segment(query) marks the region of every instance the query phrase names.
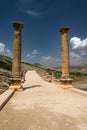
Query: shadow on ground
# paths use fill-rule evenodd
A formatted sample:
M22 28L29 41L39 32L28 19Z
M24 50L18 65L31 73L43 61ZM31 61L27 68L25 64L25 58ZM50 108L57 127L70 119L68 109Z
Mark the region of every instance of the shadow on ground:
M41 85L32 85L34 86L24 87L23 90L34 88L37 87L41 87Z

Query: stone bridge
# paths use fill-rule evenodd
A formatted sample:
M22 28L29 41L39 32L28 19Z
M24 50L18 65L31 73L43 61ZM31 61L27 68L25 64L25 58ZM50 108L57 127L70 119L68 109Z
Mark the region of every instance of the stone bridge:
M9 101L1 111L0 114L0 130L86 130L87 128L87 93L85 92L80 91L73 88L71 88L67 90L64 91L60 86L61 85L56 85L53 83L49 83L43 80L36 72L31 70L32 71L28 71L25 75L25 81L23 85L23 91L20 92L16 91L15 92L11 99ZM2 100L8 97L8 93L11 95L13 93L13 89L10 89L8 90L0 96L0 106L2 101Z

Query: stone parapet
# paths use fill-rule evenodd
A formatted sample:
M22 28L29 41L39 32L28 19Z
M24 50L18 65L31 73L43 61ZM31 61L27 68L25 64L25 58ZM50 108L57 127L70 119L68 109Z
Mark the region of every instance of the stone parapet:
M3 94L0 95L0 110L1 110L11 97L13 95L15 91L15 89L10 89L6 90Z

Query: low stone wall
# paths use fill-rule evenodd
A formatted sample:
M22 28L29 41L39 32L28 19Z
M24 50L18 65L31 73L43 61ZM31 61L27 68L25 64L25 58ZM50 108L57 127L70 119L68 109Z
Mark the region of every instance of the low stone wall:
M3 94L0 95L0 110L1 110L11 97L13 95L15 91L15 89L10 89L6 90Z
M70 88L70 90L78 94L80 94L87 97L87 92L73 87L74 88Z
M10 78L11 72L6 71L4 70L0 70L0 94L1 94L9 88L10 80Z

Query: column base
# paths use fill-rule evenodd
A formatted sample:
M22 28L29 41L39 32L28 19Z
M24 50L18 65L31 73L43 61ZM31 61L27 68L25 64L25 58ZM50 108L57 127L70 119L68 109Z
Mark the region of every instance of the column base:
M23 87L20 85L10 85L9 89L15 89L17 91L23 91Z
M16 79L18 78L11 78L10 81L11 79L11 84L9 88L10 89L15 89L17 91L23 91L23 88L21 84L21 78Z
M61 88L66 89L72 88L73 87L72 83L73 79L69 78L67 79L60 79L60 84Z

